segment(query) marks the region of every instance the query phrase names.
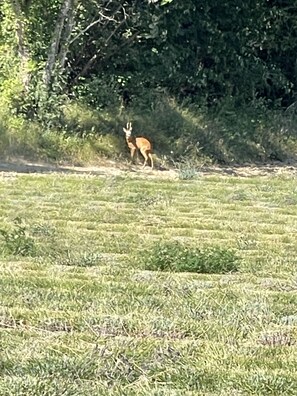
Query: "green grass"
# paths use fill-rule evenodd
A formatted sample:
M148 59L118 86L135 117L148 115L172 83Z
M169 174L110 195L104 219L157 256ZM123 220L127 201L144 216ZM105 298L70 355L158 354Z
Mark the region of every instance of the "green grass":
M14 246L12 235L18 235L18 244L31 240L25 251L7 248L7 241L0 235L0 396L21 395L72 395L167 395L297 395L297 300L296 257L297 195L295 175L246 177L203 175L194 180L145 179L140 176L102 177L55 174L49 175L3 174L0 178L0 228L9 234L9 243ZM143 269L143 254L160 244L175 241L181 242L198 249L217 247L233 250L241 258L237 272L224 274L206 274L147 271ZM13 220L17 217L22 219L23 234Z

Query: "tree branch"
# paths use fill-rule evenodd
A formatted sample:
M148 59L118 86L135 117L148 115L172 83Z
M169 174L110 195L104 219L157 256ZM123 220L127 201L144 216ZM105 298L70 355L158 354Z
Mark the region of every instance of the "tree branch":
M75 36L70 42L71 45L74 41L75 41L81 36L85 33L92 27L97 24L101 22L101 18L100 18L96 20L91 23L84 29Z
M98 57L101 52L101 47L89 60L83 68L81 72L77 74L78 75L74 78L73 83L74 85L78 80L79 78L85 75L92 66L95 61ZM105 42L104 45L104 47L106 47L111 39L121 26L122 26L126 19L123 19L119 24L108 37Z
M115 20L114 17L119 10L121 9L121 4L113 13L111 17L105 15L100 11L98 11L98 13L101 17L91 23L84 29L80 32L71 40L70 44L71 44L75 41L82 35L85 33L91 28L102 21L102 19L104 19L108 21L106 25L111 21L116 22L116 18ZM126 20L126 16L125 14L125 18ZM108 5L110 3L109 1Z

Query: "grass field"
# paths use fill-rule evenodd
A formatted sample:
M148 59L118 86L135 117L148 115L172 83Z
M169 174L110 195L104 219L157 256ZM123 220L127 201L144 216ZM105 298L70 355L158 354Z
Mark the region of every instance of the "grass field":
M140 175L104 176L61 174L17 174L4 172L0 178L0 272L0 395L72 396L77 395L165 395L297 395L297 248L296 239L297 217L297 187L295 174L237 177L228 175L202 174L195 180L145 178ZM195 247L219 247L234 250L240 259L238 272L222 274L179 273L144 270L143 264L151 249L165 241L181 241Z

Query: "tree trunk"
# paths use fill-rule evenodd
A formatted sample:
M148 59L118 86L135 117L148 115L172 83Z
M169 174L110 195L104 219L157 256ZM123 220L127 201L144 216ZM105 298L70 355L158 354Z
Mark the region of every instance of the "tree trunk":
M43 80L46 90L49 91L53 76L54 70L55 70L56 62L60 60L60 61L60 65L64 64L67 52L68 52L68 44L71 32L66 33L66 31L73 27L73 16L74 0L64 0L59 13L55 27L52 37L51 44L48 53L47 60L44 71ZM59 54L61 43L63 31L64 30L67 41L62 45L63 49L63 53L60 54L60 59L59 58Z
M30 79L29 67L29 63L30 57L29 50L26 43L25 20L19 0L11 0L12 9L16 17L16 33L18 45L18 53L20 61L20 70L21 78L25 91L28 91Z
M67 56L67 54L69 51L69 47L71 42L70 40L73 29L75 22L74 16L75 10L76 0L72 0L72 3L69 9L69 10L63 33L61 37L60 47L58 55L58 60L60 69L62 70L65 68L65 64Z

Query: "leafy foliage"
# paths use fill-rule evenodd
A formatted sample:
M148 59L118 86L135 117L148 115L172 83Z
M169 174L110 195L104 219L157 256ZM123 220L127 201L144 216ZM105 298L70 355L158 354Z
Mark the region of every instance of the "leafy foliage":
M181 151L190 144L201 147L200 153L221 162L237 160L244 151L242 147L247 146L247 158L260 160L284 159L287 147L282 147L282 140L296 139L295 121L290 126L278 123L270 127L271 111L279 117L283 109L294 107L297 86L295 61L297 46L296 33L297 19L290 3L278 0L222 1L186 0L182 2L169 0L151 0L139 2L120 0L109 2L84 2L80 0L4 1L0 5L0 105L11 113L41 124L44 131L51 129L64 133L67 128L62 109L71 101L98 111L108 112L121 121L131 118L145 117L161 124L162 134L166 144L177 145L182 142ZM180 117L159 119L166 113L160 110L160 97L165 97L192 112L193 106L204 118L204 126L180 124ZM115 122L110 121L109 134ZM162 136L157 136L162 147Z
M54 30L60 21L59 16L66 3L70 3L68 18L74 18L72 25L62 24L61 45L67 46L67 55L66 62L56 69L56 75L68 74L68 79L64 83L70 90L81 84L88 88L98 79L99 86L108 77L111 90L117 90L119 94L137 95L139 90L162 87L182 97L199 97L213 104L225 96L236 97L242 101L263 97L274 102L281 98L289 100L293 93L292 89L296 80L295 72L289 65L294 64L293 59L297 44L295 40L291 40L297 21L289 6L277 1L252 0L248 3L241 1L225 0L219 3L215 1L205 2L201 0L140 2L117 1L101 4L94 2L85 3L71 0L53 0L49 2L28 2L26 7L20 3L20 7L27 17L21 20L8 1L4 1L1 10L2 45L16 46L10 23L23 23L23 43L27 48L30 58L37 66L36 70L42 70L48 60L48 52L53 42ZM67 29L71 29L69 37L64 37ZM57 54L57 62L62 54Z
M17 217L14 221L14 228L8 231L4 229L0 229L0 234L4 241L4 251L10 254L18 256L33 256L36 250L34 238L29 235L28 229L21 218Z
M232 250L215 246L205 247L192 247L176 241L170 242L157 243L153 248L145 252L141 259L144 265L145 269L154 270L180 272L215 273L226 273L236 271L238 270L239 258Z

